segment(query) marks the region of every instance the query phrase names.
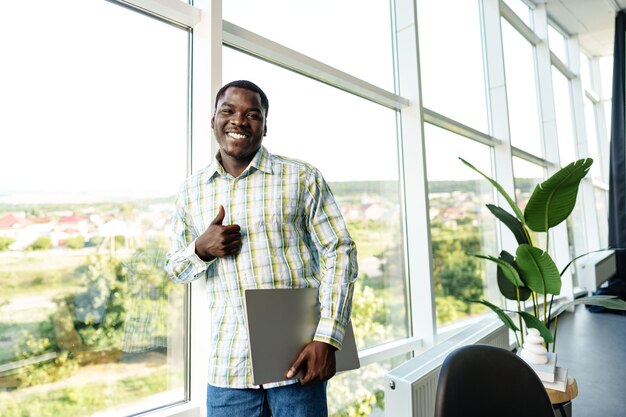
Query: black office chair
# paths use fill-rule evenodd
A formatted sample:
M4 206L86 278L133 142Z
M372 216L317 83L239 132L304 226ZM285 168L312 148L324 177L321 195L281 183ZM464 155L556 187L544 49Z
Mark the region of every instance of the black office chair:
M520 358L508 350L484 345L468 345L455 350L447 356L442 365L437 387L435 409L435 417L555 417L552 405L543 384L533 369Z

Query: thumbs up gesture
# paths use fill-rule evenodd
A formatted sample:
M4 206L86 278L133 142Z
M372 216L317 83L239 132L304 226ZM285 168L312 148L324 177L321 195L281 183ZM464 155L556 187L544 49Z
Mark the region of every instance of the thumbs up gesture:
M224 208L221 204L218 213L203 233L196 239L195 248L195 252L202 260L207 261L214 259L216 257L221 257L235 255L241 251L242 241L240 230L240 226L236 224L226 225L222 224L225 216L225 212Z

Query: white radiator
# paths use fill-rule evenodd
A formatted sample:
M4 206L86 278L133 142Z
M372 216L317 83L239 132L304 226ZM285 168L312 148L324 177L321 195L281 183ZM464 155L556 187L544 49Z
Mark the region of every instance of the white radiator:
M440 368L445 357L452 351L462 346L470 344L485 344L509 349L509 332L499 319L490 319L488 323L483 326L478 330L473 326L469 328L390 371L385 377L385 417L433 417L436 389Z
M580 259L578 269L579 275L579 285L590 292L594 292L607 280L616 274L616 258L615 251L602 252L592 253Z

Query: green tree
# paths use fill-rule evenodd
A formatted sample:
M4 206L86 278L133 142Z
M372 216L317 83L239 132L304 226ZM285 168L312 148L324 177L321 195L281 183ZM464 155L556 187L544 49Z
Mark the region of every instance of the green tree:
M28 248L31 250L47 250L51 248L52 247L52 243L50 238L46 236L39 236L34 242L30 244Z
M461 231L441 228L437 231L442 238L432 241L434 269L435 287L437 303L442 302L447 296L457 299L459 303L447 302L446 308L442 307L442 311L447 311L451 308L460 308L459 311L468 314L472 313L473 305L462 300L480 298L483 293L483 269L481 261L470 255L478 252L481 248L478 229L465 227ZM445 313L447 317L452 317L449 313Z
M85 240L83 236L74 236L76 237L71 237L66 240L66 247L70 249L79 249L84 247L84 244Z
M0 251L6 251L11 244L15 242L15 239L8 237L0 236Z
M67 303L74 318L74 326L78 332L85 346L95 349L120 349L122 343L126 310L125 305L125 283L126 277L119 259L104 255L96 255L88 258L88 263L78 268L76 272L82 289L79 293L68 296Z

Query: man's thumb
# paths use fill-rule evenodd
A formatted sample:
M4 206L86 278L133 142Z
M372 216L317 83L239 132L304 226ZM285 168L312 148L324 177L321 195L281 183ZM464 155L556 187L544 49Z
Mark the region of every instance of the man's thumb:
M211 223L213 225L222 225L225 215L225 211L223 206L221 205L220 205L218 213Z

